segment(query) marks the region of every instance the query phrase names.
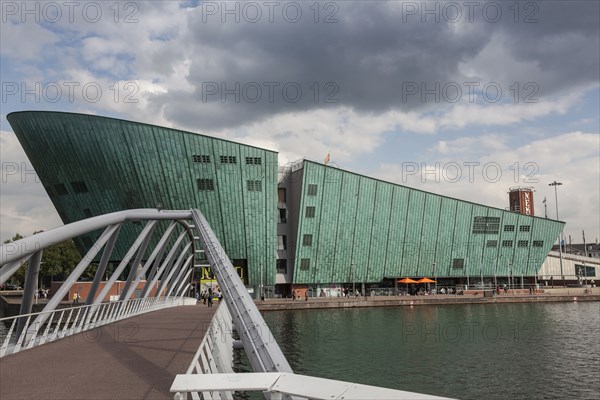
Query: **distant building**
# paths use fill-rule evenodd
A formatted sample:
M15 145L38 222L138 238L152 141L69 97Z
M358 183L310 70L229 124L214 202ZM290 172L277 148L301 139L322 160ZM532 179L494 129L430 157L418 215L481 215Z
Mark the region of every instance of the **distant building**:
M566 254L572 254L592 258L600 258L600 244L596 243L586 244L584 247L584 244L563 244L563 252ZM552 250L555 251L559 251L559 245L553 245Z
M510 211L515 212L526 215L533 216L535 215L534 206L533 189L528 187L529 188L511 188L509 194L509 207Z

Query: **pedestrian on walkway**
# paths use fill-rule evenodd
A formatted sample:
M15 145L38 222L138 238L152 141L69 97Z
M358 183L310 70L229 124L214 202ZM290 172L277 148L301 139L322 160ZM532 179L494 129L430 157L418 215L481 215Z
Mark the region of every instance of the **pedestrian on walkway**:
M212 289L210 288L208 289L207 298L207 303L208 307L212 307L213 296Z

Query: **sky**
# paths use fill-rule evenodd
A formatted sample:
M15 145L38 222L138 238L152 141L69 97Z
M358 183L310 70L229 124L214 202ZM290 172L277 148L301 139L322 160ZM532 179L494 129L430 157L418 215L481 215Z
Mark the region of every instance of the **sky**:
M600 229L600 2L596 1L417 1L311 1L172 1L76 2L2 1L0 28L1 85L0 135L2 174L0 197L0 235L3 242L18 232L25 235L62 224L6 118L10 111L47 110L97 114L181 129L279 151L280 165L304 158L320 162L330 153L330 165L407 186L503 209L508 207L508 190L515 187L533 187L536 216L556 218L555 190L547 184L556 181L559 219L566 222L564 235L579 244L584 230L587 243L599 241Z

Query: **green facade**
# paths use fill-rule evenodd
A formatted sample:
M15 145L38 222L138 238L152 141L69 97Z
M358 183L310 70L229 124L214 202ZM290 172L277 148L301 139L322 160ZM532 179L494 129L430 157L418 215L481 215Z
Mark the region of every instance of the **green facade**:
M260 282L259 272L263 270L263 283L274 284L277 193L277 152L182 131L122 120L80 114L49 112L19 112L8 115L8 119L62 220L67 223L93 216L125 209L154 208L160 203L166 209L182 209L199 208L205 215L231 260L247 260L249 284L254 286ZM115 258L122 257L142 227L133 225L123 229L120 235L127 240L119 241L114 253ZM89 247L98 236L80 242L80 248Z
M294 283L378 282L385 277L418 277L435 275L439 277L494 276L520 275L533 276L541 266L564 224L563 222L528 216L442 196L370 178L305 160L303 170L301 204L299 212L298 241L295 257ZM310 246L304 243L304 235L313 235ZM355 276L351 276L353 264Z
M9 114L8 119L64 223L125 209L153 208L160 204L166 209L200 208L235 265L247 264L247 285L275 284L278 235L287 235L293 242L288 254L293 275L291 283L314 284L361 282L380 282L383 278L432 276L445 277L524 275L533 277L539 269L562 228L563 222L528 216L417 190L367 177L309 161L304 161L290 198L288 212L294 214L286 226L278 225L278 168L276 152L188 132L122 120L81 114L49 112L20 112ZM142 229L141 225L129 224L120 233L126 240L118 241L113 257L119 260ZM91 247L100 232L78 242L81 250Z

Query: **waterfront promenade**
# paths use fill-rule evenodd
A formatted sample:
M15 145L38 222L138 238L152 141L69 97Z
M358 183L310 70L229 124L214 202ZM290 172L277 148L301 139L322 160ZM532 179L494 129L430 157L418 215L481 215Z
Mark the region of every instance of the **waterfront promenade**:
M527 289L510 291L506 294L502 292L492 297L484 297L483 291L473 290L461 295L451 295L445 294L421 296L373 296L352 298L334 297L310 297L306 300L278 299L267 299L263 302L256 301L257 308L262 311L305 309L349 308L364 307L420 306L429 305L452 304L480 304L503 303L527 303L550 302L595 301L600 301L600 288L593 288L591 294L584 293L584 288L555 288L551 289L545 289L543 293L529 294Z
M200 305L168 308L144 314L94 329L0 359L0 399L82 399L86 398L103 399L172 399L173 395L169 391L175 376L186 372L206 332L217 307L210 308Z

